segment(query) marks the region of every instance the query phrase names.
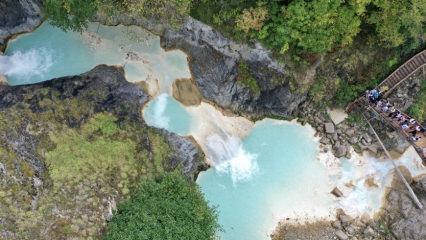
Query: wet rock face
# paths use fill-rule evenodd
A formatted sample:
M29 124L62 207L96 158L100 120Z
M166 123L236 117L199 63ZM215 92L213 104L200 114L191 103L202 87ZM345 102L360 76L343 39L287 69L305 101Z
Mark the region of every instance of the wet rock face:
M251 47L244 45L237 44L225 38L219 33L211 27L190 18L179 31L170 30L166 30L162 36L162 46L166 48L176 48L182 50L188 54L190 58L190 68L197 85L205 98L225 108L229 108L238 112L244 112L256 115L270 115L291 116L296 111L299 104L304 101L306 97L304 94L294 93L290 90L290 81L291 77L285 72L285 66L279 64L270 57L270 53L265 49L259 46ZM255 93L242 83L237 80L240 63L247 63L249 73L254 77L260 89L260 93Z
M41 23L41 12L40 8L42 4L42 0L2 0L0 3L0 49L4 48L5 41L10 37L16 34L23 32L27 32L31 31L37 26Z

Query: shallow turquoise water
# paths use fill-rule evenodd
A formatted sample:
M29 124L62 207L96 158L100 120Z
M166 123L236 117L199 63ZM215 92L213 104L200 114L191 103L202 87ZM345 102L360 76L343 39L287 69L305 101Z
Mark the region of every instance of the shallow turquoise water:
M153 126L159 128L163 128L180 135L188 135L190 131L191 123L191 118L188 112L184 109L182 105L173 98L166 94L162 94L153 100L148 103L143 112L144 118L148 125Z
M264 120L256 125L247 138L243 140L243 147L247 152L257 155L256 161L258 169L250 179L235 183L229 173L214 169L201 173L197 181L212 206L217 206L219 213L219 220L224 229L221 235L221 239L226 240L242 239L251 240L269 239L269 235L279 220L288 217L287 213L294 209L311 204L305 202L318 201L319 205L325 203L323 199L314 199L315 195L309 192L317 185L321 188L323 179L327 179L326 172L315 159L317 144L305 127L295 124L281 124L271 120Z
M206 139L208 151L217 165L205 172L201 173L197 181L210 203L218 208L220 224L225 228L221 235L222 240L265 240L280 219L296 216L307 212L317 216L327 216L327 212L315 209L315 203L319 206L329 205L331 200L317 195L327 193L329 186L324 181L327 177L324 169L315 159L319 143L314 141L312 129L297 124L280 121L265 120L257 123L246 139L241 140L223 131L214 132ZM144 118L149 125L164 128L181 135L189 135L195 122L192 115L179 103L167 94L173 80L190 76L186 58L182 52L176 51L165 52L160 46L158 38L138 28L124 27L105 27L92 24L89 29L91 33L78 34L70 32L66 33L48 24L44 24L34 32L20 37L10 43L6 51L6 55L0 63L0 71L6 71L9 83L13 85L33 83L64 76L79 74L87 71L99 64L120 64L125 66L126 76L129 81L143 80L151 74L159 83L160 95L148 104L144 111Z
M88 31L82 33L70 32L65 32L45 22L33 33L23 35L10 42L5 52L6 57L0 57L0 73L4 72L10 85L34 83L58 77L80 74L87 71L100 64L121 65L125 67L127 79L132 82L143 80L150 76L157 79L162 83L161 90L167 91L169 86L174 79L191 77L187 65L187 56L180 51L164 51L160 46L159 38L140 28L122 26L112 27L95 24L90 24Z

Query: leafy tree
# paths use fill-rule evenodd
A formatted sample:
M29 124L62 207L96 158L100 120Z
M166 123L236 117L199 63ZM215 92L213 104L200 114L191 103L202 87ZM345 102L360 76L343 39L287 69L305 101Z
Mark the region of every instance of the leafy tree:
M266 19L268 13L266 8L262 7L258 7L256 8L251 8L243 10L242 14L237 18L236 24L237 28L238 28L246 33L247 33L251 30L259 31L263 26Z
M184 179L180 174L172 173L164 176L156 180L148 180L143 182L136 193L128 200L118 206L118 210L111 221L108 225L105 240L131 240L135 239L158 240L172 240L176 239L195 240L202 240L215 239L218 228L216 211L209 207L202 194L195 184Z
M123 0L126 12L129 12L141 16L152 18L156 18L165 21L171 25L175 26L181 23L185 16L188 16L189 14L191 4L191 0L135 0Z
M417 46L419 40L425 32L424 29L426 18L426 5L424 0L373 0L372 3L374 8L370 13L367 19L368 23L372 24L375 28L376 33L381 41L382 45L390 48L399 46L409 41Z
M272 15L271 20L261 31L259 37L263 39L273 47L277 48L283 53L292 48L300 49L302 52L317 53L323 53L328 51L335 47L350 44L359 31L361 21L354 8L345 4L340 0L316 0L312 1L300 0L294 0L287 6L282 8L275 4L272 8Z
M44 0L44 13L47 18L49 18L54 25L66 30L80 31L87 27L88 22L96 13L100 13L110 15L119 14L124 12L128 14L132 14L136 16L153 18L157 18L174 26L180 24L184 18L189 14L191 0L106 0Z
M61 28L64 30L69 30L80 31L84 28L86 28L88 23L88 19L93 16L96 12L98 8L98 1L88 0L44 0L43 6L44 8L44 15L51 20L52 24Z

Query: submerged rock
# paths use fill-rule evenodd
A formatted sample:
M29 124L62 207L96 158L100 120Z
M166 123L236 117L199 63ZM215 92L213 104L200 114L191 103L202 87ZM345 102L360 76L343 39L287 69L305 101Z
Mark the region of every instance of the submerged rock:
M173 97L177 100L183 104L187 106L198 105L201 103L202 99L201 93L199 91L197 87L193 82L191 79L178 79L173 82L172 90L173 92Z

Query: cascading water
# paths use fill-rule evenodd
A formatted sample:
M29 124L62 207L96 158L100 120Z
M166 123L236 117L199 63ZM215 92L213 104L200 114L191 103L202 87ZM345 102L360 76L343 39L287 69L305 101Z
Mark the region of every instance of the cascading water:
M43 47L38 49L31 49L24 52L18 51L14 53L10 56L0 56L0 74L9 77L18 78L22 79L22 83L31 83L30 79L35 76L42 77L49 71L53 64L53 59L52 52Z
M236 137L222 132L221 134L214 134L209 136L206 141L207 155L214 163L214 167L219 173L226 174L230 175L234 184L237 184L238 182L250 180L253 176L258 170L257 160L257 156L246 151L244 148L240 139Z
M267 239L279 220L288 219L301 221L322 218L332 218L334 209L341 207L355 214L370 210L373 201L377 203L383 192L383 181L389 170L388 166L361 164L349 165L347 170L338 164L339 176L330 178L328 170L317 159L319 142L314 138L315 131L308 126L302 126L294 122L265 120L253 124L244 118L228 117L212 106L203 102L199 106L185 107L169 96L172 84L175 79L191 77L187 63L186 55L179 51L165 51L160 47L159 38L137 27L107 27L90 24L88 29L92 33L82 34L62 31L48 24L43 24L34 32L11 41L5 52L6 56L0 56L0 74L6 75L10 84L15 85L40 82L52 78L84 73L99 64L125 65L126 77L128 81L136 82L151 79L154 91L152 95L160 95L149 103L143 112L145 121L150 125L163 128L181 135L192 135L203 149L214 167L200 174L197 181L209 202L219 210L219 220L225 231L220 236L221 240L232 240L237 239L254 240ZM412 171L414 176L426 173L425 169L418 157L406 156L400 162ZM335 185L344 190L344 196L337 200L329 193ZM372 175L379 188L365 186L365 179ZM134 40L144 39L143 43ZM352 184L356 186L343 188ZM134 34L129 39L129 33ZM374 162L375 158L367 161Z
M152 104L154 104L153 109L153 116L155 124L155 126L159 128L163 128L167 129L169 126L170 118L166 116L165 117L165 112L167 104L167 94L162 94L158 96L157 101Z

